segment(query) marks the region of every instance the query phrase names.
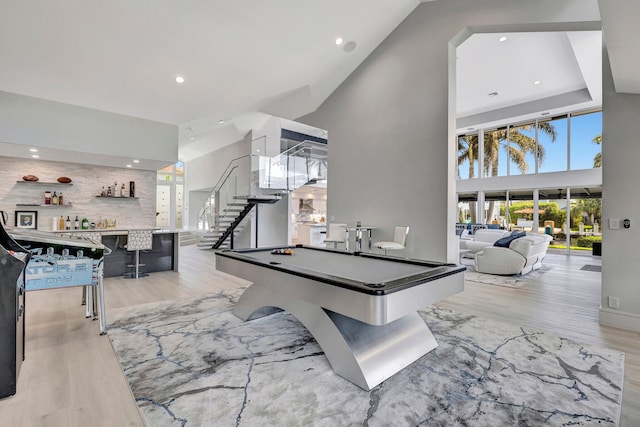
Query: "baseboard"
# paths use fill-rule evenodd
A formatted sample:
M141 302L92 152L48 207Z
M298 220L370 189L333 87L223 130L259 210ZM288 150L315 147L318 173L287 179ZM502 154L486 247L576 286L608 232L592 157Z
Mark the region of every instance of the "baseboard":
M638 332L640 332L640 315L634 313L624 312L623 311L606 308L600 308L599 313L599 324L618 328Z

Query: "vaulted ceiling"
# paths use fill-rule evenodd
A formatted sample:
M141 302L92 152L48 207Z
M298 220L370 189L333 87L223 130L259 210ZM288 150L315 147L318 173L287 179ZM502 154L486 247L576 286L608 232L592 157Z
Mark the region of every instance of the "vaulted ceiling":
M220 141L235 140L268 114L294 119L315 110L420 2L416 0L382 0L373 5L367 0L336 1L260 0L229 1L109 0L3 0L0 4L0 90L178 125L180 129L180 158L189 159L214 148ZM491 112L515 105L527 105L567 93L588 93L592 102L599 103L597 86L601 79L587 71L593 64L589 49L583 48L587 34L560 33L539 35L537 40L524 34L509 34L506 42L497 42L495 35L476 35L459 48L459 115L462 125L497 119ZM640 94L640 65L635 50L635 24L640 18L640 8L634 0L600 0L604 32L618 91ZM530 53L526 67L514 70L505 59L513 49ZM174 80L179 75L186 80L180 84ZM344 39L341 45L334 44L337 37ZM541 55L554 61L539 61ZM499 96L487 97L497 91Z

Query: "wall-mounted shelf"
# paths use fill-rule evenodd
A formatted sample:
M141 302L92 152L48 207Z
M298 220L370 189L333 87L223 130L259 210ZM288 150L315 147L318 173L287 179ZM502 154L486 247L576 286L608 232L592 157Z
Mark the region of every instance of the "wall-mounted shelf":
M95 196L96 198L107 199L116 199L120 200L127 199L137 199L137 197L129 197L111 196Z
M44 204L16 204L17 207L37 207L56 208L60 207L62 208L67 207L71 207L73 203L66 203L62 205Z
M74 184L72 183L68 183L52 182L32 181L27 181L21 180L23 181L16 181L18 185L19 184L26 184L45 185L54 185L71 186Z

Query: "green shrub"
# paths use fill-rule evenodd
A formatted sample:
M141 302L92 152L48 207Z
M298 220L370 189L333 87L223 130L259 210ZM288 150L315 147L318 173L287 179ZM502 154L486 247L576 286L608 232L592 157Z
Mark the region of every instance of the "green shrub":
M601 242L603 237L599 236L581 236L577 239L577 243L576 243L578 247L591 248L593 247L593 242Z

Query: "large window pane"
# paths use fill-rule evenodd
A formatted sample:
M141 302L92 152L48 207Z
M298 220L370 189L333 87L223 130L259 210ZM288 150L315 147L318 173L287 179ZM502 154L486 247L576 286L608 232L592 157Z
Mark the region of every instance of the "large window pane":
M508 152L507 127L484 132L484 177L507 176L507 165L508 161L507 156Z
M470 135L462 135L458 136L458 178L463 179L478 178L480 173L478 158L479 158L478 145L478 134L472 134Z
M509 162L510 166L509 175L522 175L535 173L535 159L536 151L535 128L535 122L529 123L509 127Z
M551 119L538 121L538 173L563 171L567 171L568 127L568 120L566 116L562 116Z
M177 162L175 165L176 182L183 182L184 180L184 163L182 162Z
M485 222L489 228L506 228L507 223L506 220L506 191L499 191L497 192L489 192L485 193Z
M587 254L591 254L592 243L594 239L601 240L600 228L601 220L601 209L602 207L601 198L573 198L572 196L570 207L571 248L572 252L581 252Z
M602 121L602 112L594 112L571 117L571 146L570 169L574 170L583 169L589 169L601 166Z
M477 201L478 197L477 193L469 193L465 194L461 193L458 193L458 214L456 222L461 223L474 223L478 222L477 213Z
M539 218L539 232L551 235L553 238L549 248L561 251L566 250L566 244L567 238L565 228L567 213L567 208L566 191L555 189L539 189L539 207L540 211Z

